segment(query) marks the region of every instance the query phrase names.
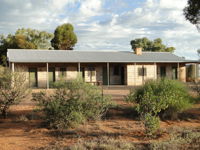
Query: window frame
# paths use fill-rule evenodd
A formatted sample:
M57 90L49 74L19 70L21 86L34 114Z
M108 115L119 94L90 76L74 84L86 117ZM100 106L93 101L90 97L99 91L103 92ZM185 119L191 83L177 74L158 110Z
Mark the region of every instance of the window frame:
M145 67L139 67L138 70L138 76L143 76L141 77L147 76L147 68Z

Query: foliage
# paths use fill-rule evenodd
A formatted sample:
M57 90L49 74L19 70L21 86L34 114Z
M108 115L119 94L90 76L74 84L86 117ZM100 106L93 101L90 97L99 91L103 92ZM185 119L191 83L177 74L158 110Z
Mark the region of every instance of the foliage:
M198 30L199 29L200 21L200 1L198 0L188 0L188 4L187 5L184 9L184 13L186 20L191 21L189 22L197 26Z
M159 123L159 119L160 121L159 117L155 116L151 115L153 114L147 113L144 115L144 119L142 120L144 120L144 124L146 132L146 135L151 136L153 136L157 131L160 125Z
M31 28L26 29L22 28L23 29L18 29L15 34L16 35L21 35L21 36L23 35L25 37L26 41L31 43L35 45L36 48L34 49L50 49L51 47L50 41L53 37L53 34L43 31L39 31L34 29L29 29Z
M1 64L5 65L6 61L6 57L7 49L47 49L51 48L50 41L52 39L53 35L44 31L40 31L32 29L27 29L21 28L23 29L18 29L14 35L10 34L9 33L6 37L2 35L0 35L0 64Z
M130 42L131 45L133 50L134 50L139 47L143 48L143 51L164 52L172 52L176 49L173 47L167 47L162 43L162 39L159 38L155 39L152 41L145 37L143 38L139 38L135 39Z
M173 117L177 115L177 113L182 111L189 107L191 105L188 92L187 91L186 87L182 83L178 81L165 79L161 79L161 80L147 82L145 85L138 89L134 92L132 92L128 95L126 99L131 102L136 103L137 103L137 109L136 109L140 115L142 120L144 120L144 124L148 124L146 125L151 127L149 128L153 130L148 133L154 132L156 127L158 127L157 125L158 115L162 113L163 118L164 117L168 117L172 119L174 119ZM152 118L152 123L148 123ZM155 125L154 127L151 125ZM149 131L149 129L146 130Z
M54 37L51 41L52 48L53 47L55 48L53 49L59 50L57 49L66 50L73 50L73 48L77 42L77 37L75 33L74 34L74 29L72 25L68 23L57 27L54 33Z
M75 145L69 146L64 145L63 141L58 141L49 145L45 147L42 147L38 150L199 150L200 146L200 129L198 128L191 129L185 128L175 127L177 128L168 129L167 133L169 134L169 138L160 139L147 142L142 141L140 142L134 143L130 141L119 138L108 137L108 136L99 137L87 140L87 139L81 140L83 139L79 140Z
M148 149L153 150L184 150L182 149L187 150L191 149L192 150L199 149L200 147L200 130L199 128L193 129L179 128L175 128L177 129L172 129L172 131L170 131L170 138L164 141L159 141L153 142L148 145Z
M95 138L91 140L79 140L78 143L75 144L71 146L64 146L61 142L57 142L56 144L41 148L41 150L135 150L135 148L134 143L126 141L122 139L117 139L105 136L101 137Z
M45 119L49 127L58 129L62 129L72 127L74 127L86 121L100 119L102 115L106 112L109 107L111 103L110 98L108 97L102 97L101 91L95 86L86 83L80 79L78 79L71 81L67 81L64 83L61 82L56 84L57 89L56 90L52 95L48 96L47 97L47 93L42 92L33 94L33 100L37 101L38 102L40 107L43 111L45 115Z
M197 91L197 93L200 98L200 81L195 81L193 82L194 86L193 89L196 93Z
M11 105L18 104L21 100L27 96L29 92L26 80L26 74L20 71L15 71L17 72L12 73L8 68L0 67L0 110L4 118L6 118L8 109Z

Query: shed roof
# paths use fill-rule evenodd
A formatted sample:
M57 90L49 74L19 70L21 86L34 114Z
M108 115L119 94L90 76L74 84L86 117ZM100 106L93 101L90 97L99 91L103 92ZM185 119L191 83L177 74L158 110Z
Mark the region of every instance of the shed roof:
M77 62L88 63L103 63L107 62L120 63L143 62L147 63L150 62L161 62L165 63L170 62L188 62L182 57L176 56L176 55L169 52L143 52L142 55L137 55L130 51L85 51L71 50L73 51L67 50L33 50L25 49L27 50L17 49L8 49L7 56L8 56L8 60L9 62L30 63L42 63L46 62L53 63L66 63L64 62L73 63Z

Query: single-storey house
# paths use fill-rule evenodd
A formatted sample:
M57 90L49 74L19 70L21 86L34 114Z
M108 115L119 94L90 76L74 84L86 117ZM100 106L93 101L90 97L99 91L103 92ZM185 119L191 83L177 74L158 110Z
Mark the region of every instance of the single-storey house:
M27 81L31 87L43 88L47 88L51 87L51 83L63 79L68 80L76 78L78 75L82 76L83 80L90 83L94 84L101 83L104 85L119 85L136 86L144 84L148 80L153 80L158 79L164 77L171 79L177 79L181 81L186 82L186 63L192 63L193 61L186 60L185 58L176 56L175 54L168 52L143 52L141 48L138 48L134 51L80 51L74 50L70 51L64 50L28 50L8 49L7 55L8 61L10 67L14 72L18 68L23 68L27 75Z

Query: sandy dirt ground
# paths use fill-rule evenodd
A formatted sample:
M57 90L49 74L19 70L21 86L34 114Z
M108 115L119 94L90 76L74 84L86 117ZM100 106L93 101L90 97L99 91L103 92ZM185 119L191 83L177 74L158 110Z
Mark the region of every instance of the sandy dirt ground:
M124 96L129 93L129 90L105 90L103 94L112 94L115 101L122 106L116 109L110 110L104 119L100 121L92 122L82 125L75 129L71 129L67 130L65 135L62 138L57 136L58 134L56 131L50 130L42 126L42 121L35 116L33 111L35 107L34 103L29 100L23 101L20 105L12 106L9 112L8 119L0 119L0 150L20 150L37 149L56 142L61 141L67 145L71 145L75 143L81 139L92 139L93 137L104 136L117 137L126 140L134 142L146 142L144 139L144 131L143 127L137 118L133 118L134 112L130 109L130 105L123 101ZM185 112L185 118L181 120L175 121L169 121L161 122L161 128L163 131L168 128L177 126L178 127L187 127L191 128L200 126L200 104L196 104L193 108ZM18 119L24 116L28 116L33 119L28 120ZM165 133L159 138L166 138Z

